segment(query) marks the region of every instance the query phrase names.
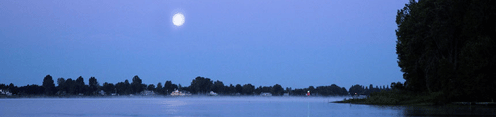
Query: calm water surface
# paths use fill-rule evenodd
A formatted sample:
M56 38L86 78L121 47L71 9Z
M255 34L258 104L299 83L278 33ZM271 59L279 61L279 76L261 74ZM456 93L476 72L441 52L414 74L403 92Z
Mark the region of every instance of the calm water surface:
M74 116L103 117L169 117L267 117L332 117L355 116L427 116L450 115L496 115L494 109L488 108L469 108L455 107L451 108L441 107L422 107L400 106L383 106L363 105L328 103L330 101L341 100L346 97L162 97L158 98L36 98L14 99L0 99L0 117L15 117L22 116L29 117L33 116L44 117Z

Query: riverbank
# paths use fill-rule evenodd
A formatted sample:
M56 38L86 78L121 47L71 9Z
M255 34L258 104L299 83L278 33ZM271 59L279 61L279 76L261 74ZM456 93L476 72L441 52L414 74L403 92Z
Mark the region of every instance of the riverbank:
M345 99L341 101L336 101L332 103L346 103L361 104L382 105L427 105L425 106L433 105L437 105L435 98L437 95L434 94L428 95L415 94L403 92L393 91L384 91L380 92L376 92L365 98L357 98Z
M410 106L441 106L462 107L485 107L496 108L496 103L494 102L444 102L446 101L436 99L436 97L440 96L442 94L429 94L431 95L423 94L416 94L404 92L397 92L391 91L387 92L386 91L382 92L378 92L374 93L367 97L363 98L355 98L345 99L341 101L335 101L331 103L347 103L356 104L379 105L387 105Z

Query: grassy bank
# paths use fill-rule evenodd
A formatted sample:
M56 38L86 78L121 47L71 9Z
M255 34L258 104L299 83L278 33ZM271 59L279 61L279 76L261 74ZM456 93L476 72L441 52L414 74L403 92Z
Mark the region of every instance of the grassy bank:
M371 94L371 95L366 98L358 98L346 99L342 101L337 101L333 103L344 103L363 104L384 105L434 105L435 100L433 99L438 95L436 94L425 95L419 94L415 94L403 92L393 91L383 91L379 92L376 92Z

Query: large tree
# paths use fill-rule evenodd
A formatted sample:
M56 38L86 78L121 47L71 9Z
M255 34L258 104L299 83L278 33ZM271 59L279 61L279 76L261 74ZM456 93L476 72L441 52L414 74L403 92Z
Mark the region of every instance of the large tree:
M53 76L47 75L46 75L43 80L43 82L42 86L44 87L45 91L45 95L54 95L56 92L56 90L53 78L51 77Z
M212 87L212 91L216 92L217 93L222 93L222 94L226 92L224 92L225 88L225 87L222 81L221 81L218 80L214 82Z
M68 94L75 95L76 93L76 85L75 81L70 78L69 78L65 81L64 86L65 84L65 90L66 90Z
M281 85L277 84L276 84L272 87L271 92L271 94L275 96L282 96L284 92L284 90Z
M165 94L163 91L163 88L161 82L159 82L156 87L155 90L156 93L161 94ZM166 95L167 95L168 94L166 94Z
M89 91L91 95L95 95L97 92L99 85L99 84L96 78L94 77L90 77L89 82Z
M156 90L155 89L155 85L154 84L150 84L147 86L147 90L152 91Z
M86 89L87 89L85 84L84 82L84 78L81 76L80 76L76 79L75 84L76 89L75 93L79 95L79 94L83 94L86 93Z
M115 86L116 93L120 95L124 95L128 94L127 89L127 87L125 83L123 82L118 82Z
M353 96L354 95L360 95L365 93L365 90L362 85L357 84L352 86L349 88L349 94Z
M64 94L68 93L67 92L66 80L63 78L58 78L57 81L58 86L57 87L58 91L57 94L59 95Z
M235 89L236 93L240 93L240 95L243 91L243 87L239 84L236 84Z
M248 84L243 85L242 90L242 94L248 95L252 95L254 93L255 89L255 88L252 84L248 83Z
M123 84L123 87L121 87L124 91L125 94L132 94L133 93L131 85L129 82L130 81L126 79Z
M194 93L205 93L209 91L211 91L212 86L213 84L211 79L210 78L206 78L198 76L197 78L196 76L196 78L192 80L190 87L191 92Z
M165 90L166 94L170 94L171 93L175 90L179 88L178 87L177 85L172 83L172 81L166 81L164 85L164 92Z
M132 93L134 94L142 92L145 88L146 87L142 85L142 80L136 75L135 75L132 80L131 86L132 88Z
M412 0L404 8L398 11L396 21L398 28L396 31L397 39L396 49L398 56L398 64L404 74L405 84L406 89L415 92L423 92L441 94L438 98L447 101L491 101L496 93L496 71L496 43L496 1L492 0L422 0L417 2Z
M103 85L103 91L108 95L114 93L115 93L115 87L112 83L108 83L106 81Z

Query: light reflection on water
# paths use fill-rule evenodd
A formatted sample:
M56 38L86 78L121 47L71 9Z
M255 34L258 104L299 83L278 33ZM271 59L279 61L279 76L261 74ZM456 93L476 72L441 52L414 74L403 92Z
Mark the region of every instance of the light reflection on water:
M166 106L166 110L165 110L167 114L171 115L178 114L180 107L181 106L187 105L188 104L184 101L178 100L163 100L165 101L161 101L160 105L161 104Z
M180 117L203 116L211 116L215 117L222 116L250 117L257 116L302 117L341 116L428 116L451 115L494 115L494 108L472 108L458 107L454 108L446 107L429 107L407 106L383 106L363 105L328 103L330 101L334 101L341 100L346 97L224 97L220 96L216 97L196 97L178 97L134 98L38 98L16 99L0 99L0 117L21 116L83 116L97 116L106 117L110 116L121 117L125 117L130 116L134 117L167 116Z

